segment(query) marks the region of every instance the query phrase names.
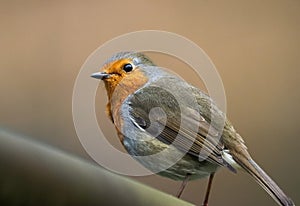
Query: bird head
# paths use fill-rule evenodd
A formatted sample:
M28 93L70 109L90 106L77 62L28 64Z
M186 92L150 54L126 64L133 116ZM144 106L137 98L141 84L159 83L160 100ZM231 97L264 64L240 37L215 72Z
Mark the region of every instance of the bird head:
M109 99L111 99L113 93L118 85L122 86L122 88L125 88L130 91L135 91L139 87L146 83L148 79L143 70L146 66L155 66L153 62L145 55L141 53L135 52L121 52L116 54L107 60L103 65L99 72L94 73L90 76L104 81L107 92Z

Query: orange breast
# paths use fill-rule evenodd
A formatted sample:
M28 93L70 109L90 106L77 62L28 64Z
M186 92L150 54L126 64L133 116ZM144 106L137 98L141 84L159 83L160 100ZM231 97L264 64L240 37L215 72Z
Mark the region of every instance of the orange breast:
M118 132L118 135L121 141L123 141L123 136L121 135L121 131L120 131L123 125L123 118L120 113L120 109L125 99L140 88L145 84L147 83L148 79L144 74L145 73L141 72L137 67L137 69L133 71L129 76L123 77L121 81L120 80L111 91L113 92L107 96L109 96L109 101L107 105L107 112L109 116L115 125L116 128Z

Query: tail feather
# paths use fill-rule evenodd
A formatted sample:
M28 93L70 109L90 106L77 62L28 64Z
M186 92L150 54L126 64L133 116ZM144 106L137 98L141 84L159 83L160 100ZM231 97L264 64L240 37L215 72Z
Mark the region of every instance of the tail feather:
M244 169L250 174L252 175L262 188L266 190L266 191L279 205L284 206L293 206L295 205L291 199L284 194L284 193L272 179L255 163L255 161L250 158L242 157L238 157L237 159L237 156L233 155L234 160Z

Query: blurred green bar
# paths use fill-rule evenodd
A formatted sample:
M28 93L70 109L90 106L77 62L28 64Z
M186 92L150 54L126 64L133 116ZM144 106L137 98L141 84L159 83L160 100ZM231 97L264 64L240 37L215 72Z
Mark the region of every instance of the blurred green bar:
M183 206L191 204L164 193L121 176L114 174L103 169L97 165L74 156L70 155L52 147L36 142L28 138L13 134L4 130L0 130L0 205L41 205L45 206L49 205L53 206L68 205L83 205L87 206L98 205L148 205L154 206L159 205L166 206L170 205L175 206Z

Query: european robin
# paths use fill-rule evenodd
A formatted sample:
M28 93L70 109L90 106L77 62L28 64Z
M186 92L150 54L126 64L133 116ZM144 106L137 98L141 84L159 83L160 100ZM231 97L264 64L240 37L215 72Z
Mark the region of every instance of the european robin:
M277 185L255 162L249 154L242 138L236 131L223 112L219 109L211 98L197 88L189 84L179 77L157 66L144 54L136 52L120 52L115 55L105 62L100 72L94 73L92 77L103 80L106 88L108 97L107 114L115 126L120 140L129 154L138 160L144 166L152 171L159 171L158 174L175 180L184 181L177 195L179 198L188 180L210 176L203 204L207 205L211 186L214 174L219 167L223 166L234 172L238 169L248 172L269 195L281 206L294 205L293 201L288 197L284 193ZM174 157L179 155L183 157L167 168L161 169L167 164L173 161ZM154 155L146 161L136 157ZM218 128L222 124L221 135Z

